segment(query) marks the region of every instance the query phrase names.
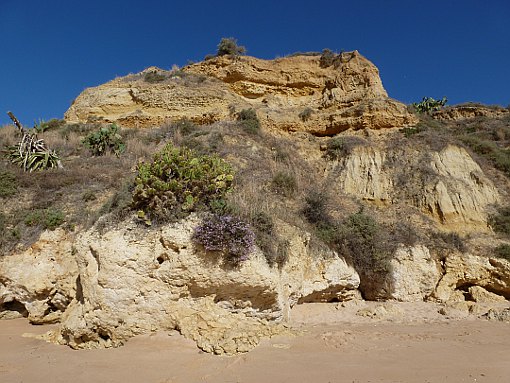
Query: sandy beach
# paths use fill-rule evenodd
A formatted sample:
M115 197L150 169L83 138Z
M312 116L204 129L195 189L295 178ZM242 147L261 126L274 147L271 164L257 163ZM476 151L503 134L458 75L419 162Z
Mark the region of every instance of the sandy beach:
M61 382L142 382L153 383L194 382L406 382L507 382L510 375L510 324L469 317L458 319L438 314L433 304L389 304L363 303L363 307L335 304L311 304L297 306L293 311L290 333L265 340L252 352L229 357L206 354L199 350L193 342L186 339L176 332L166 333L161 332L135 337L118 349L76 351L67 347L54 345L33 337L47 331L54 326L31 326L26 319L0 320L0 383Z

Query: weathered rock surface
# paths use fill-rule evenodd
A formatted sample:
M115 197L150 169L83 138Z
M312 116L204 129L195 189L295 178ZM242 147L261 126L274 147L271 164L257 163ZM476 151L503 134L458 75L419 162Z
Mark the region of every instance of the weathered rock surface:
M450 145L441 151L432 154L431 168L440 177L432 187L426 189L420 202L422 207L426 209L435 216L443 223L453 225L464 223L482 226L487 226L487 207L499 201L499 193L493 184L483 173L480 167L463 148Z
M510 262L501 259L476 256L469 254L452 253L448 255L443 264L444 270L443 274L432 297L440 301L463 301L467 298L469 300L479 301L487 298L487 294L483 299L479 288L472 289L474 285L482 288L487 291L509 299L510 297Z
M57 322L75 295L76 285L76 279L78 275L78 269L72 253L72 240L63 230L57 230L53 232L44 232L38 242L22 253L8 256L0 257L0 317L13 315L12 310L27 316L32 323L46 323Z
M260 253L255 254L237 269L223 264L220 254L207 254L191 245L190 237L198 219L192 218L174 225L166 226L158 230L148 230L126 221L122 227L102 234L91 230L79 236L75 244L79 276L76 297L62 317L61 329L53 338L74 348L90 348L116 346L135 335L161 329L179 329L183 334L196 341L202 349L219 353L229 353L245 351L255 346L261 336L267 336L283 330L274 324L287 316L289 308L301 298L315 294L325 299L357 296L354 292L359 284L359 278L354 270L338 257L327 259L311 255L306 244L299 236L291 237L291 258L283 269L270 268Z
M98 87L86 89L73 103L65 115L67 122L85 122L99 120L118 123L130 127L144 127L160 125L165 121L188 118L199 123L208 123L232 118L232 110L238 111L250 107L255 109L263 125L282 130L303 130L319 135L332 135L350 128L357 129L380 129L416 124L416 117L408 112L405 105L389 98L383 87L377 67L355 51L342 54L341 65L321 68L319 64L319 56L296 56L270 60L264 60L251 57L240 57L234 58L223 56L188 66L177 72L169 72L156 68L149 68L139 74L116 79ZM168 77L165 81L153 84L144 81L142 77L151 72L162 74ZM306 108L311 108L312 114L304 121L299 115Z
M363 146L355 147L350 154L341 160L340 165L341 170L335 185L342 191L377 205L389 205L401 202L417 207L423 212L433 217L446 227L458 229L462 226L462 231L477 230L488 231L487 220L491 206L499 202L500 198L497 188L485 175L480 167L463 148L450 145L439 151L432 152L425 157L421 154L412 152L396 153L373 146Z
M386 293L385 299L392 299L405 302L422 301L432 294L441 276L441 272L440 268L429 252L428 248L422 245L412 247L400 247L396 252L394 257L390 262L390 268L383 291L387 292Z
M87 89L80 94L65 114L65 118L69 123L104 121L109 122L115 122L127 127L142 127L159 126L165 122L186 118L202 124L230 118L228 106L232 104L249 107L240 98L230 91L227 85L220 82L194 76L186 77L184 73L173 76L167 71L152 67L138 74L115 79L97 87ZM148 83L143 80L144 76L149 73L165 74L170 77L167 81L159 83Z
M486 117L497 118L510 115L510 110L502 107L494 107L477 104L462 104L449 107L447 107L433 113L433 118L442 121L454 121L474 118L479 117Z
M341 190L349 194L357 196L362 199L383 205L392 203L394 197L393 184L390 172L385 168L386 154L377 148L360 146L354 149L342 162L342 170L338 178L338 180Z

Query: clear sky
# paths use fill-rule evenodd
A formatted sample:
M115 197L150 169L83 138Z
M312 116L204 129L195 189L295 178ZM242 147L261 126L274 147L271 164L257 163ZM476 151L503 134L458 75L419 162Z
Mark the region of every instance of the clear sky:
M447 95L450 104L472 101L506 106L510 104L510 0L340 0L326 1L278 0L236 1L93 0L0 0L0 125L10 122L5 111L12 110L24 124L31 126L40 119L60 118L82 90L153 65L168 69L174 64L182 66L190 60L199 61L208 53L214 53L221 37L234 37L247 48L249 55L269 59L299 51L320 51L324 48L340 51L357 50L378 66L384 85L390 96L406 103L418 101L424 96L439 98Z

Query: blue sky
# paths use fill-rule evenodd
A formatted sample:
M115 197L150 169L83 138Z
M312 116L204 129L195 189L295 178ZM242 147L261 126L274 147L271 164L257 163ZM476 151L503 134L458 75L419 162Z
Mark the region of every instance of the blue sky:
M299 51L320 51L326 47L336 51L356 49L379 67L384 85L390 96L406 103L418 101L424 96L439 98L447 95L451 104L472 101L506 106L510 104L510 0L423 0L275 1L259 0L255 2L230 1L94 0L0 0L0 125L10 122L5 111L12 110L24 124L32 126L35 121L61 118L73 100L87 87L95 86L119 76L137 72L153 64L168 70L174 64L182 66L190 60L200 61L207 53L214 53L221 37L236 37L252 56L269 59Z

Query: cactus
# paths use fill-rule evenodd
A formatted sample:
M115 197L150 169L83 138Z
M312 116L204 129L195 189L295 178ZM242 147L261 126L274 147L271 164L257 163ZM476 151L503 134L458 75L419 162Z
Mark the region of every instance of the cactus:
M117 157L125 151L126 146L118 132L118 128L114 123L108 127L102 127L97 131L91 133L84 138L82 142L92 153L95 156L105 155L109 151L115 154Z
M224 160L216 156L198 155L192 150L185 147L178 148L168 143L161 152L155 154L152 163L140 163L137 168L138 172L135 181L136 185L133 195L132 207L140 211L139 218L146 220L146 216L164 221L182 217L200 207L208 207L231 190L233 179L233 170Z
M428 113L439 110L444 106L445 106L447 102L447 98L445 97L444 97L440 100L435 100L434 98L428 97L423 97L422 101L419 103L414 103L412 104L418 113Z

